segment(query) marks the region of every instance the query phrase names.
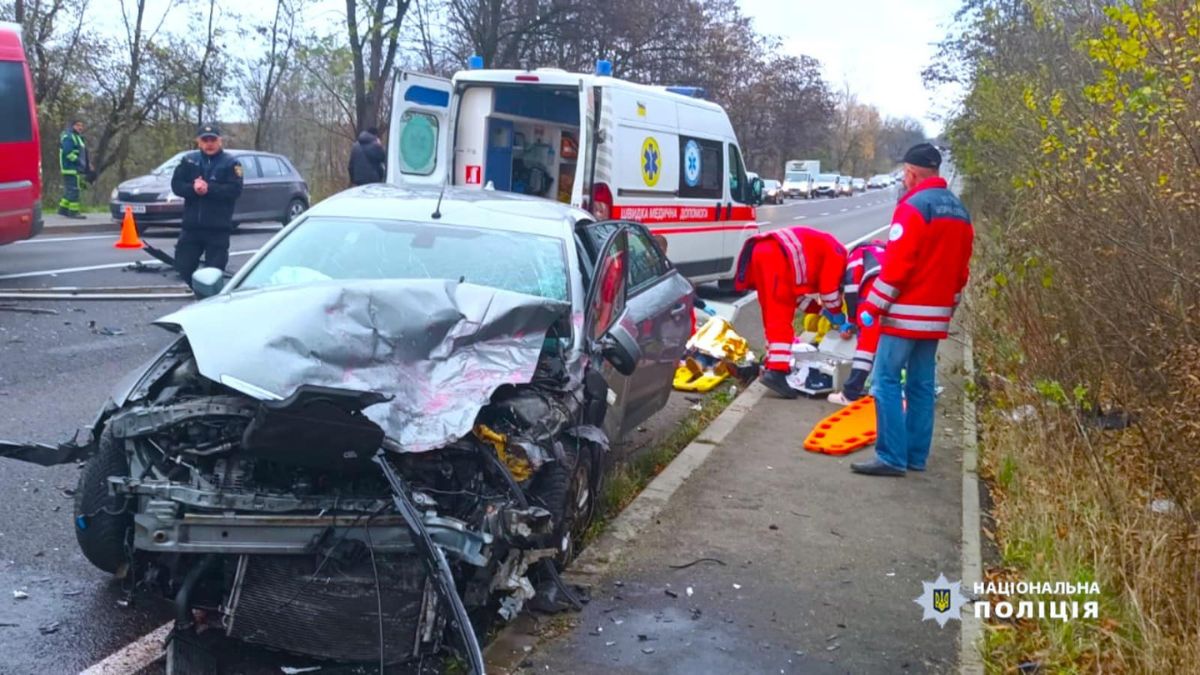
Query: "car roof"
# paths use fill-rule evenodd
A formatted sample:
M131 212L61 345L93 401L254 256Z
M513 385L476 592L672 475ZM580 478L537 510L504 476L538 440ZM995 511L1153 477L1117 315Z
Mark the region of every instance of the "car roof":
M394 220L470 226L480 228L557 237L566 240L572 239L574 225L581 220L591 220L590 214L578 208L546 199L493 190L448 186L443 191L435 186L401 186L379 183L349 189L321 201L306 212L306 217L326 217ZM436 208L440 211L440 219L431 217Z

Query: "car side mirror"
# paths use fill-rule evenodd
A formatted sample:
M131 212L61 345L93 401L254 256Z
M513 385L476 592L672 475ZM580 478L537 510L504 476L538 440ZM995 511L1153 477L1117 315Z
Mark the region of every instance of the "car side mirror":
M601 351L604 357L621 375L628 376L634 372L641 357L641 350L635 338L618 322L601 338L600 343Z
M217 294L223 289L225 282L224 274L220 269L208 267L197 269L193 274L191 283L193 291L198 298L206 298L211 297Z
M762 202L764 183L761 178L754 178L751 182L752 201L757 204Z

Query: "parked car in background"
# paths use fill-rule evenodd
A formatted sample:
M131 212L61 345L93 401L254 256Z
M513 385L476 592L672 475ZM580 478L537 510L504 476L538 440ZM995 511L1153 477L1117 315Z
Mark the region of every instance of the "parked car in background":
M785 172L785 178L783 184L783 192L788 197L809 199L815 196L815 181L812 173L805 171L790 170Z
M867 182L867 188L872 189L877 189L889 187L891 186L893 182L891 176L887 174L878 174L871 177Z
M785 199L785 193L781 182L773 179L765 179L763 182L763 195L762 199L763 203L778 204L784 203Z
M286 157L271 153L242 150L225 150L239 160L243 168L244 189L236 204L233 218L235 226L244 222L277 221L286 224L304 212L310 205L309 189L302 176ZM179 226L182 220L183 199L172 192L170 186L172 173L186 152L180 152L147 174L120 183L110 196L110 214L116 220L123 218L125 207L130 205L139 226L156 225Z
M864 192L866 189L866 181L861 178L853 178L851 181L851 187L854 192Z
M819 174L814 182L813 193L819 196L835 197L839 196L839 181L840 177L836 174Z
M838 178L838 190L839 196L853 196L853 188L851 183L852 177L845 175L840 175Z
M39 130L31 80L23 49L20 24L0 22L0 159L0 245L36 236L44 226L41 205L42 173L39 145Z

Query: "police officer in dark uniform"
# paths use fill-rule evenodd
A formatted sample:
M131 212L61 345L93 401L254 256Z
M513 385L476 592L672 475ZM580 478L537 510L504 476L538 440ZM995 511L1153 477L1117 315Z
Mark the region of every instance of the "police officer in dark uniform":
M175 248L175 265L178 272L189 285L203 255L206 266L224 270L227 264L235 204L243 189L243 168L237 159L223 151L220 132L216 124L203 124L197 130L197 145L199 149L184 156L173 173L171 184L173 192L185 200L181 232Z

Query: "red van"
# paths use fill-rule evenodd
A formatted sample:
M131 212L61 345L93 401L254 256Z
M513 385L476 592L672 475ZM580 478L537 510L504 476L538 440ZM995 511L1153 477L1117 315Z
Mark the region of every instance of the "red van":
M41 199L42 184L39 133L31 79L23 51L20 24L0 22L0 245L30 238L38 234L43 226Z

